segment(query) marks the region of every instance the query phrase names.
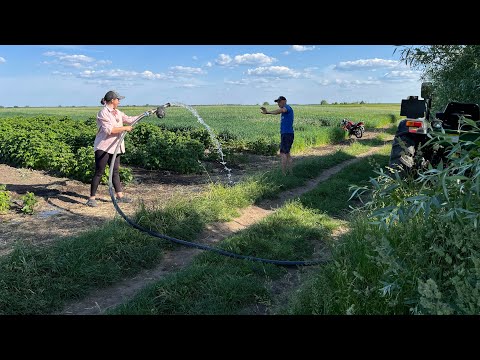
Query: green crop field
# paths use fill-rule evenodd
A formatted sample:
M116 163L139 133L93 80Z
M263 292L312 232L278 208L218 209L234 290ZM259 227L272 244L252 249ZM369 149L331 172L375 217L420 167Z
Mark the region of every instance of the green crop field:
M292 153L298 152L312 146L338 142L342 137L342 132L338 130L340 122L344 117L354 121L364 121L367 129L382 127L395 122L399 119L400 104L366 104L336 105L298 105L292 104L295 114L294 128L296 135ZM261 115L259 106L221 105L211 106L199 105L194 107L206 123L223 139L255 143L254 147L274 146L279 140L279 116L271 115ZM74 120L84 120L95 117L101 106L93 107L22 108L0 108L0 118L10 118L20 116L29 118L41 115L59 117L68 117ZM165 128L175 130L187 128L203 128L192 113L183 107L174 106L167 109L167 115L163 120L152 116L141 122L160 124ZM128 115L138 115L156 106L125 106L120 109ZM271 105L267 109L275 109L277 106ZM251 147L246 143L242 147Z

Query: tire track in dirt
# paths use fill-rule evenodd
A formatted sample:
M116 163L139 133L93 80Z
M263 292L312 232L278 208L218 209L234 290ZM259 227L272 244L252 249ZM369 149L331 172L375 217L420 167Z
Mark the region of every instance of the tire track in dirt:
M127 278L109 287L95 290L82 300L69 303L59 312L54 314L71 315L98 315L133 298L138 292L146 286L163 278L174 271L178 271L188 265L201 250L194 248L184 248L165 252L160 264L152 269L142 271L132 278ZM236 232L244 229L260 221L267 216L271 214L284 203L289 200L294 199L313 189L320 183L328 179L346 167L380 150L381 146L372 149L351 159L325 170L317 177L311 180L305 186L280 193L277 199L263 201L256 205L252 205L241 210L239 216L230 222L216 222L208 225L198 238L200 243L214 244L230 236ZM273 283L279 294L283 293L294 286L298 286L299 280L291 282L291 279L295 278L297 270L290 268L288 278ZM324 251L317 251L316 257L328 256ZM265 313L269 309L265 308L260 309ZM335 147L331 152L336 151ZM247 309L247 313L252 313Z

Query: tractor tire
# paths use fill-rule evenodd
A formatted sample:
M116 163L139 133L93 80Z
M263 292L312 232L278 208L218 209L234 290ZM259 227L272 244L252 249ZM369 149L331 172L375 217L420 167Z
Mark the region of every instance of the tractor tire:
M415 138L415 135L410 134L406 125L406 120L402 120L399 125L393 141L389 162L389 167L394 168L410 169L414 166L415 162L414 158L417 146L420 140Z

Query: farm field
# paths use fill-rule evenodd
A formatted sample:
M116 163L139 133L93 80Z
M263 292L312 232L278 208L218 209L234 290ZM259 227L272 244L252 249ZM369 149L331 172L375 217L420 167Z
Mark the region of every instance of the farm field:
M282 178L279 174L278 144L279 140L279 116L261 116L258 106L203 106L195 107L202 118L216 133L227 156L227 163L232 169L232 178L237 185L221 190L226 180L225 173L214 157L216 153L203 127L189 111L181 107L168 107L165 119L145 118L126 139L127 156L122 162L123 178L126 192L135 199L134 203L125 205L124 210L128 216L136 217L145 208L146 214L155 214L155 209L164 208L165 204L198 201L198 196L212 191L217 192L215 205L209 201L201 207L199 223L188 221L180 232L171 232L167 221L165 230L170 234L194 240L196 231L212 221L225 221L235 216L236 208L263 198L274 197L283 190L300 186L320 171L384 144L391 135L384 133L382 128L391 124L398 105L338 106L295 106L295 143L300 144L293 152L299 168L303 169L299 177ZM35 249L53 249L58 244L69 242L76 237L87 236L115 220L115 211L111 205L106 185L101 185L98 191L100 206L94 209L85 206L94 164L91 148L96 130L94 119L99 107L86 108L32 108L0 109L0 163L0 184L4 184L11 197L11 210L0 216L2 227L0 234L0 254L6 259L15 254L16 247L31 246ZM357 141L348 141L338 124L344 117L366 121L367 133ZM174 254L176 249L167 244L149 241L143 236L146 245L156 247L153 258L139 267L150 266L170 252ZM29 192L33 193L38 202L33 215L21 213L22 197ZM130 116L138 114L152 107L122 107L123 111ZM147 165L135 162L136 151L149 154L150 161ZM237 188L241 194L245 186L256 190L257 195L227 195ZM157 158L171 159L170 163L165 162L152 166ZM185 153L190 143L197 150ZM171 153L158 153L159 148L169 149ZM203 164L199 170L190 164L198 164L200 159ZM126 235L133 230L126 228Z
M10 208L0 216L0 314L319 314L322 301L333 301L331 292L318 299L317 286L325 286L322 269L338 277L330 260L345 253L335 245L358 238L361 244L367 224L351 211L362 204L357 200L350 200L349 186L365 186L378 169L387 165L392 136L396 123L396 105L338 106L297 106L296 119L300 139L323 129L337 135L297 148L293 154L294 164L293 175L281 176L278 155L250 145L253 138L260 133L267 139L279 131L276 116L262 117L257 114L257 107L198 107L198 112L217 134L231 162L233 184L227 186L225 173L212 154L214 150L194 117L182 108L170 108L165 119L150 118L127 138L127 153L149 149L150 164L159 157L158 147L176 149L167 155L177 164L183 164L183 168L145 166L125 157L125 190L135 201L122 207L126 214L146 228L180 239L197 242L241 254L281 260L298 260L321 259L322 264L309 268L283 268L278 266L222 257L213 253L176 245L147 235L130 227L115 213L104 184L99 189L99 208L88 208L84 204L88 197L89 153L95 128L88 110L79 117L72 111L67 117L53 110L20 109L13 115L2 108L0 183L4 185L0 199L10 198ZM363 138L346 140L335 122L345 118L365 121L367 130ZM358 298L355 306L346 303L328 305L328 314L369 313L373 311ZM408 306L384 304L377 298L378 313L409 313ZM33 215L24 211L27 192L37 199ZM191 153L199 156L193 160L202 163L202 171L186 171ZM189 144L198 152L182 153ZM225 126L227 117L240 126ZM123 108L133 116L139 108ZM60 147L67 156L61 157L54 150ZM371 229L379 240L383 236ZM357 276L359 270L347 269ZM357 266L344 261L343 266ZM88 175L78 180L78 174Z
M400 104L309 105L296 105L292 104L295 114L295 127L296 137L292 151L297 152L312 146L336 142L339 136L338 130L341 119L347 118L353 121L364 121L367 128L379 128L396 122L399 118ZM249 106L221 105L217 106L193 106L206 123L223 139L253 144L259 148L279 142L279 117L260 114L259 106ZM90 118L94 119L100 107L52 108L0 108L0 119L19 116L26 117L39 116L68 117L74 120L86 120ZM187 109L177 106L167 108L167 116L163 119L158 119L153 116L142 120L142 123L149 123L160 124L165 128L174 130L188 128L203 129L203 127ZM139 115L145 111L156 107L138 107L121 106L120 109L130 116ZM275 109L276 105L269 105L268 109Z
M109 289L122 278L137 274L141 277L142 271L154 271L147 278L155 280L157 273L164 275L187 265L192 258L192 252L138 233L119 220L109 198L106 185L101 185L98 192L100 206L94 209L84 206L88 195L89 184L64 176L54 176L49 168L36 170L0 163L0 184L4 184L12 199L11 211L0 216L2 223L0 234L0 266L9 267L19 251L34 257L37 264L44 262L36 256L62 256L63 246L88 248L95 243L102 248L104 239L119 250L127 246L126 263L114 265L116 256L106 255L108 264L100 265L103 261L95 255L105 251L98 248L91 254L95 257L88 261L82 254L80 263L82 275L72 268L62 278L76 284L77 290L67 290L77 298L85 296L92 290L107 291L109 298L122 301L117 289ZM226 177L219 166L205 167L202 173L184 174L173 171L158 169L148 170L132 166L133 181L126 185L125 191L135 199L134 203L125 205L123 209L127 215L147 222L148 226L172 236L188 240L203 239L208 243L222 241L224 237L241 229L235 226L229 230L225 222L235 217L242 208L263 199L274 198L285 190L302 188L309 180L327 170L385 144L392 137L381 129L369 129L362 139L346 141L344 135L338 143L309 148L294 155L296 175L284 177L280 173L278 156L247 153L231 168L235 186L224 186ZM27 302L14 300L9 284L0 295L0 304L4 304L2 313L51 313L65 307L64 313L90 313L82 303L75 304L67 303L69 296L62 295L45 283L42 287L50 300L28 298ZM65 133L73 135L75 140L70 139L65 144L88 145L87 138L94 130L87 120L65 120L58 123L76 125L78 131L59 131L55 123L49 142L65 139ZM29 135L21 137L26 141L42 137L36 129L40 122L56 121L57 115L32 115L28 118L0 119L11 124L24 122ZM4 272L3 285L18 281L28 285L36 276L29 272ZM34 215L21 213L21 198L28 192L32 192L38 200ZM259 221L261 212L247 208L248 220L240 222L247 225ZM146 282L142 279L128 288L140 290ZM104 269L100 273L92 269L84 261ZM19 136L10 142L11 146L18 145ZM156 218L157 211L170 213ZM133 143L127 144L127 149L133 151ZM107 268L111 267L119 269L111 273ZM37 156L28 157L34 164ZM130 256L138 258L131 264ZM25 120L36 116L34 121ZM33 148L27 143L26 149ZM207 116L202 115L208 124ZM173 108L169 110L185 110Z
M344 318L356 320L367 315L425 319L435 315L480 315L480 134L478 78L479 45L383 45L379 44L237 45L220 44L188 45L83 45L61 41L65 45L0 45L0 319L32 314L78 321L79 316L96 315L100 319L147 318L171 333L170 319L183 330L182 318L195 320L222 318L233 324L231 320L300 321ZM167 13L145 18L160 24ZM64 34L66 27L59 21L57 33ZM293 125L294 134L279 134ZM285 141L293 143L285 155ZM96 119L99 112L109 119Z

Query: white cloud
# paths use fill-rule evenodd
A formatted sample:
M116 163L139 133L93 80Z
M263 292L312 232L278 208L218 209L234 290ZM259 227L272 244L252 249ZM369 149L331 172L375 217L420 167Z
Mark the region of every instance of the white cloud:
M86 84L90 84L100 86L109 86L113 84L114 83L112 80L100 79L90 79L85 81Z
M128 71L120 69L113 69L109 70L84 70L77 75L82 78L110 79L113 80L125 80L132 79L140 77L143 78L148 78L146 79L152 78L148 71L140 73L133 71Z
M333 68L339 70L349 71L362 70L373 70L381 68L392 68L401 65L398 61L393 60L389 60L377 58L371 59L361 59L353 61L349 61L341 62Z
M285 55L289 55L291 53L289 51L285 51L281 54Z
M206 63L205 67L212 67L213 65L210 61Z
M6 61L6 59L2 57L0 57L0 63L5 63Z
M313 50L315 49L315 46L297 45L292 45L292 50L294 51L301 52Z
M321 79L317 80L317 83L323 86L329 85L330 84L330 80L326 79Z
M66 55L65 53L61 52L51 51L49 51L42 54L45 56L62 56Z
M261 76L270 76L286 78L298 78L301 74L285 66L271 66L267 67L258 67L254 69L248 69L247 72L248 75Z
M93 62L94 60L94 58L88 56L82 55L62 55L64 56L59 56L59 60L66 62Z
M270 57L262 53L257 53L251 54L247 53L242 55L237 55L234 57L234 61L236 64L243 65L269 65L276 61L277 61L277 59L272 57Z
M218 65L223 66L230 64L232 62L232 58L229 55L225 54L220 54L216 60L215 61Z
M112 61L108 60L101 60L97 61L97 64L100 65L108 65L112 64Z
M65 72L57 71L53 71L52 74L57 75L59 75L65 77L73 76L74 74L71 72Z
M187 67L183 66L174 66L169 69L174 73L191 76L196 75L203 74L207 73L205 71L200 68Z
M250 83L251 82L247 79L243 79L236 81L231 80L227 80L223 81L227 84L236 85L249 85Z
M158 73L154 73L148 70L144 70L140 75L142 78L150 80L154 80L163 79L167 78L167 76L163 74Z
M97 60L92 57L80 54L69 55L63 52L52 51L48 51L43 53L44 56L52 57L55 58L51 61L43 61L42 64L56 66L71 67L79 69L91 69L111 64L111 60Z
M420 71L411 70L407 70L403 71L394 70L384 74L383 78L388 81L419 81L421 75Z
M195 56L192 56L193 61L194 60L198 60L198 57L194 55Z
M278 60L273 57L268 56L263 53L254 53L252 54L248 53L237 55L232 58L229 54L220 54L215 61L218 65L222 66L243 65L269 65Z
M312 79L313 78L315 77L315 71L319 69L318 67L314 66L310 67L308 67L303 69L303 77Z
M363 80L355 79L351 80L345 79L340 79L336 78L334 82L335 84L347 87L352 87L364 85L378 85L382 83L378 80L373 79Z
M188 88L195 88L199 87L198 85L189 83L184 83L186 84L182 84L177 87Z

